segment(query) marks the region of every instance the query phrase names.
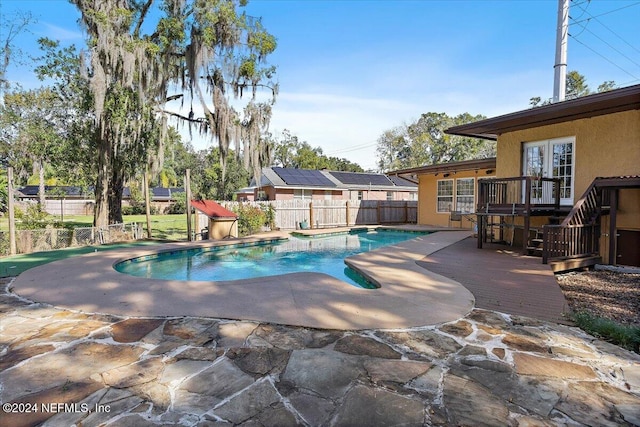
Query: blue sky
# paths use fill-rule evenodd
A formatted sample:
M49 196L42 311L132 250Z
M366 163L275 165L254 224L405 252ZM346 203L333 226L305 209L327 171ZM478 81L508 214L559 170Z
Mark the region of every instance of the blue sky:
M528 108L529 99L534 96L552 97L557 0L394 1L288 0L252 0L247 7L247 14L262 17L263 24L278 39L278 48L269 61L278 67L279 95L273 114L270 130L277 135L285 128L313 146L320 146L327 155L348 158L366 168L374 168L376 139L386 130L416 120L422 113L433 112L483 114L490 117ZM568 51L568 70L579 70L593 89L606 80L613 80L621 86L640 84L640 1L592 0L573 0L570 7L571 24ZM82 34L77 24L78 11L64 0L0 0L0 13L7 14L17 9L31 11L38 20L31 33L20 37L19 46L33 52L36 37L45 36L78 45L84 44ZM13 68L8 77L28 87L37 83L28 70ZM211 141L193 140L195 147L204 148Z

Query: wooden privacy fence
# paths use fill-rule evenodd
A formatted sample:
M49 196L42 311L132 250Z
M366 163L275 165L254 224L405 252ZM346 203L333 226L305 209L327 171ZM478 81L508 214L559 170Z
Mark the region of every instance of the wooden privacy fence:
M255 206L271 205L275 211L275 225L281 229L298 229L303 222L310 228L325 228L347 226L392 223L415 223L417 219L417 201L335 200L277 200L275 201L253 202L219 202L224 206L231 210L240 204L247 204Z

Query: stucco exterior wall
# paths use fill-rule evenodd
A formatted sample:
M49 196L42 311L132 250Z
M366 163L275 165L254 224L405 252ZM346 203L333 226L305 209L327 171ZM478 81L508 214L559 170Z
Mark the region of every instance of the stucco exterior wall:
M493 172L491 169L491 175L487 173L487 169L481 169L477 171L461 171L454 174L452 173L446 178L441 174L420 174L418 177L419 181L418 192L418 224L423 225L431 225L448 227L450 214L437 211L437 181L444 179L453 179L455 184L457 179L464 178L474 178L474 207L477 203L478 187L478 179L485 178L492 176ZM463 216L462 223L456 221L450 224L453 227L460 227L470 229L473 227L473 222Z
M640 174L640 110L632 110L580 120L507 133L498 137L496 177L522 176L523 146L525 142L541 141L564 137L575 137L574 151L575 161L574 190L574 203L578 201L596 177L636 176ZM619 191L616 229L640 230L640 189L624 189ZM609 215L604 215L601 224L602 236L600 240L600 253L605 263L609 256ZM532 218L532 227L542 227L547 218ZM516 222L522 222L519 217Z
M633 110L580 120L507 133L498 137L496 173L497 177L513 177L522 175L523 143L573 136L575 137L575 165L574 202L578 200L596 177L606 177L630 175L640 175L640 110Z

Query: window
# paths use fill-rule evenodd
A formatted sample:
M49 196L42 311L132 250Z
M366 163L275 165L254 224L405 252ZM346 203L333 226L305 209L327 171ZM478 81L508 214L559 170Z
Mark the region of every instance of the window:
M294 199L299 200L310 200L312 197L312 190L300 189L294 189Z
M437 181L437 212L442 213L447 213L451 211L453 207L453 197L454 191L453 184L454 182L452 178L447 180L441 180Z
M394 192L390 191L387 191L386 196L386 200L389 201L393 201L394 199Z
M475 211L474 207L475 197L474 191L475 185L474 178L460 178L456 180L456 202L454 210L459 211L463 213L471 213Z
M257 195L257 200L261 201L268 200L268 197L266 191L262 190L258 190Z
M363 191L358 191L357 194L357 200L363 200Z

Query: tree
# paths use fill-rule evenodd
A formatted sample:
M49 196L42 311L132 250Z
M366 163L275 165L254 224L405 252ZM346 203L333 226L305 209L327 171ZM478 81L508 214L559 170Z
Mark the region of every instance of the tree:
M44 204L45 174L46 164L50 162L56 149L60 146L60 136L55 130L59 122L56 116L58 110L57 97L49 90L44 88L36 90L19 90L5 94L5 104L1 108L3 117L0 124L5 131L1 135L3 157L8 158L11 165L23 167L21 173L25 175L25 170L30 164L34 175L38 175L40 204Z
M581 97L595 93L596 92L591 91L586 81L586 77L581 74L577 71L573 70L568 72L566 76L566 90L565 99L569 100ZM548 105L552 103L551 99L544 100L543 102L541 97L537 96L535 97L531 97L529 101L530 106L533 107ZM613 89L617 86L615 82L611 80L604 82L598 86L597 93L608 91Z
M588 86L586 82L586 78L581 74L574 70L568 72L566 76L566 99L572 99L588 95L588 94L592 93Z
M452 117L444 113L432 113L424 113L416 122L409 125L400 126L384 132L378 140L377 152L379 168L384 171L422 166L427 165L490 157L495 155L495 142L481 139L446 134L445 130L451 127L483 119L482 115L473 116L467 113Z
M286 128L282 133L280 139L275 139L269 134L270 143L273 145L271 164L277 166L288 168L311 169L319 170L324 168L337 171L345 171L362 172L363 170L359 165L346 159L334 157L327 157L320 147L313 147L305 141L301 141Z
M94 137L97 147L97 165L95 225L104 225L122 220L121 203L125 179L163 150L168 116L175 116L215 138L218 143L223 181L231 142L236 143L236 154L242 145L250 167L259 170L259 162L264 159L265 147L260 144L260 135L268 123L277 87L269 82L276 69L265 64L266 57L275 50L276 40L262 26L261 22L238 11L247 1L221 0L166 0L152 11L154 0L138 1L112 0L71 0L81 12L81 20L90 38L90 86L94 101L95 126ZM182 117L165 109L166 100L180 98L183 94L170 96L168 89L176 84L202 105L205 114L204 118ZM230 105L228 91L238 98L248 90L252 95L242 118ZM272 98L267 104L255 101L258 89L266 86L271 90Z
M0 63L0 102L2 102L2 96L7 89L9 89L10 85L6 75L9 66L12 61L21 61L23 53L19 48L15 46L15 40L21 33L29 31L29 26L35 21L31 13L17 12L10 15L0 14L0 44L2 52L2 59Z

